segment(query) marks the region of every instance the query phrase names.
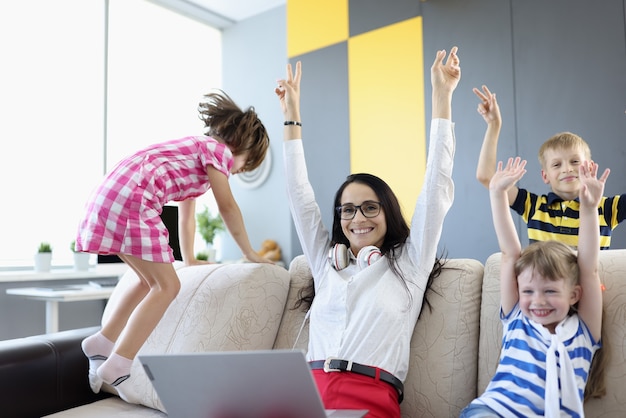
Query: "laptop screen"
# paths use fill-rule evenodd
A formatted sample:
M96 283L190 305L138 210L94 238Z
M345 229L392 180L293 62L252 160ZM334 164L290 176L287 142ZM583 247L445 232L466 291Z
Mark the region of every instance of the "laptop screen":
M303 353L298 350L262 350L154 355L138 355L140 360L169 416L189 418L203 417L228 418L288 418L363 417L367 411L326 411Z

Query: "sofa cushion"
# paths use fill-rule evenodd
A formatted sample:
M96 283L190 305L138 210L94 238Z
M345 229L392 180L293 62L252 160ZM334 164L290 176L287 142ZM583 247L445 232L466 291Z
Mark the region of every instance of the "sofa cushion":
M590 400L585 403L585 414L587 418L624 416L626 408L626 388L624 384L626 377L626 250L605 250L600 252L599 267L601 280L606 288L603 301L605 312L603 323L604 333L608 334L610 360L605 372L607 393L603 398ZM500 353L502 329L499 317L499 278L501 253L495 253L486 260L483 288L480 329L478 395L484 391L496 369Z
M483 266L479 261L468 259L451 259L446 261L445 267L440 277L435 280L427 296L432 305L431 312L426 305L416 326L411 343L411 355L409 371L405 383L405 398L400 407L404 418L458 416L461 409L476 397L477 362L479 333L478 326L479 320ZM308 285L311 279L311 273L305 257L301 255L295 258L290 265L291 285L285 311L274 348L292 348L303 323L305 314L302 309L293 309L299 290ZM296 348L306 349L308 342L308 321L296 343Z
M476 359L478 352L479 330L479 321L483 267L481 263L472 259L448 259L445 264L442 274L434 281L431 289L426 295L432 306L432 311L425 305L416 325L411 343L411 355L409 371L405 383L405 399L401 406L403 417L410 418L418 416L435 418L459 416L460 411L477 395L475 386L478 370Z
M125 402L117 396L114 396L109 398L45 416L44 418L112 418L168 418L167 414L156 409L146 407L142 405L132 404Z
M269 264L244 263L232 264L208 264L184 267L178 262L175 266L181 282L180 292L137 355L146 354L271 349L275 340L288 293L289 275L285 268ZM131 371L131 378L122 385L123 395L128 401L164 411L163 406L157 396L138 359L134 360ZM138 277L130 270L121 279L108 302L103 315L103 323L107 320L114 306L119 303L125 290ZM108 385L103 385L103 390L116 394L117 390Z

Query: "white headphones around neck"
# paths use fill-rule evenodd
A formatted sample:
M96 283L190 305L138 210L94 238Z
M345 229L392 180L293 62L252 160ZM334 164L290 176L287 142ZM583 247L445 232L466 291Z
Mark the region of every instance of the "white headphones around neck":
M376 262L382 257L382 253L378 247L372 245L364 247L360 250L356 258L345 244L335 244L329 251L329 261L335 270L339 271L349 266L352 259L355 260L358 267L362 269Z

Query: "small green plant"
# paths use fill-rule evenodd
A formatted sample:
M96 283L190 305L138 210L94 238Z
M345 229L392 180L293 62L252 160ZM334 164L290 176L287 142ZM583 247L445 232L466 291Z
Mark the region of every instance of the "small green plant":
M70 250L75 253L76 251L75 246L76 242L77 241L73 240L70 245Z
M208 256L207 252L203 251L202 252L198 252L196 255L196 258L197 260L208 261Z
M225 230L225 226L222 219L219 214L213 216L206 205L204 210L196 215L197 225L198 230L204 241L208 244L212 244L214 239L217 232Z
M37 252L40 253L50 253L52 252L52 248L50 244L47 242L41 242L39 245Z

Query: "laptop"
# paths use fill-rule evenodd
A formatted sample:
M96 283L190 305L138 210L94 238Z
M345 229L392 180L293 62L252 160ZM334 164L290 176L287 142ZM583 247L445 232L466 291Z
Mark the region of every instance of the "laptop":
M169 416L175 418L356 418L365 416L367 410L325 410L321 399L303 352L298 350L260 350L150 355L138 355L143 367Z

